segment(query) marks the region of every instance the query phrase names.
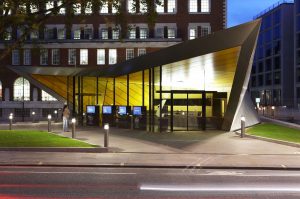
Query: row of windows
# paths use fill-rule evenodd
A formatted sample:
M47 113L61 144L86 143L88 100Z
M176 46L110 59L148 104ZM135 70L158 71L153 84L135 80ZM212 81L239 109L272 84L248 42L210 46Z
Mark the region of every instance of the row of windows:
M268 15L263 17L262 22L261 31L262 31L271 27L272 26L279 24L281 21L281 10L279 9L277 10L271 14Z
M61 56L60 49L40 49L40 65L49 65L48 60L49 62L49 50L51 54L51 64L54 65L59 65L61 60ZM108 65L112 65L117 63L117 49L97 49L97 65L105 65L106 63L106 56L108 50ZM79 62L78 64L76 59L77 55L77 49L68 49L68 64L71 65L78 65L76 64L84 65L88 65L89 56L88 55L88 49L79 49ZM31 49L23 49L23 65L32 65L31 61L32 57L31 53ZM21 63L20 55L21 51L19 50L13 50L12 53L12 65L20 65ZM134 58L134 49L126 49L126 60ZM137 50L137 56L140 56L146 54L146 49L142 48Z
M92 39L96 36L93 29L92 25L86 24L76 25L72 28L71 33L71 38L75 40L83 39L88 40ZM47 40L55 39L62 40L66 39L66 30L64 25L52 25L47 28L47 24L44 30L44 38ZM146 23L141 25L131 25L129 28L127 38L132 39L145 39L149 38L149 30ZM155 38L165 38L172 39L177 38L177 29L175 25L166 26L158 25L155 30ZM111 39L116 40L120 39L120 27L111 28L103 27L106 25L102 24L99 28L99 33L98 38L104 40ZM199 36L204 36L211 33L211 29L209 24L204 26L194 27L190 27L188 31L189 31L189 36L191 40ZM28 39L33 40L41 38L38 31L32 31L30 34ZM12 40L12 30L11 28L7 30L4 36L4 40ZM23 33L21 31L17 31L17 37L21 37Z
M281 98L282 94L281 89L275 89L271 90L267 89L268 90L256 91L252 91L251 94L253 98L259 97L260 99L260 104L264 106L274 105L279 106L281 105Z
M189 0L188 3L190 13L209 13L211 8L211 0ZM157 13L176 13L177 9L177 0L159 0L155 7ZM146 1L140 0L127 0L127 9L128 13L146 13L148 10L147 4L141 3ZM84 4L78 3L73 4L72 12L76 15L80 15L82 14L89 15L93 14L93 10L95 10L91 1ZM114 14L118 12L119 8L121 8L120 1L112 4L107 3L109 2L104 2L100 5L98 13L102 14ZM66 15L66 9L63 5L63 2L59 0L60 1L48 1L45 6L45 10L50 10L59 7L59 10L57 14L62 15ZM4 15L11 15L11 8L12 6L7 3L3 5L4 9ZM29 13L35 13L39 11L39 6L32 3L29 7ZM17 9L17 12L22 13L26 13L28 8L27 8L26 4L20 4ZM51 13L49 11L45 14Z
M29 101L30 99L30 85L29 81L24 78L20 77L15 80L13 87L13 97L14 101ZM44 91L41 92L42 101L57 101L57 99L52 96L51 95ZM1 80L0 82L0 101L3 100L3 92Z
M260 61L255 64L255 63L253 64L252 69L252 74L266 72L273 70L277 70L281 69L281 57L279 56L277 56L273 58L274 59L269 58L263 61Z
M273 45L270 43L263 46L258 46L256 50L255 59L264 59L262 58L278 55L281 53L281 42L279 41L275 41L274 40Z
M251 79L251 85L252 87L263 86L271 86L272 84L276 85L280 85L281 83L281 73L279 70L278 72L274 72L272 77L272 73L261 74L261 75L256 76L252 76Z
M258 45L260 46L266 43L268 43L272 41L273 40L277 40L281 38L281 30L280 26L277 26L272 29L270 29L264 32L260 32L260 34L258 40Z

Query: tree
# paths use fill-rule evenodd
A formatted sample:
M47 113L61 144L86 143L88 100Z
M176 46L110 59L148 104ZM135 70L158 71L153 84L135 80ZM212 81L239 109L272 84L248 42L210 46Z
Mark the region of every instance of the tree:
M93 14L96 15L99 13L99 8L108 5L116 10L114 17L105 17L106 23L115 24L121 28L121 40L127 36L129 14L128 14L126 6L126 0L50 0L2 0L0 3L0 37L1 41L10 40L9 42L3 42L5 45L5 50L0 55L0 60L6 57L14 49L22 47L30 35L36 32L40 32L43 36L44 27L45 23L52 17L64 13L65 17L64 16L65 23L67 28L70 27L74 19L84 20L85 19L84 15L76 15L77 11L85 12L88 7L92 5L91 9ZM143 8L141 14L146 16L150 28L154 26L157 14L154 6L162 4L162 0L134 0L133 9L137 10L142 7ZM40 42L37 40L36 45ZM70 34L66 36L70 38Z

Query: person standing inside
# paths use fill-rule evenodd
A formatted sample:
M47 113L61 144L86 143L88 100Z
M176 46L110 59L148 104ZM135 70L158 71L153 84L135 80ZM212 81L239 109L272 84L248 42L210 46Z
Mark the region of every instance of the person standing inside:
M64 132L68 132L68 124L70 115L70 111L67 105L64 105L63 112L62 111L63 119L63 130Z

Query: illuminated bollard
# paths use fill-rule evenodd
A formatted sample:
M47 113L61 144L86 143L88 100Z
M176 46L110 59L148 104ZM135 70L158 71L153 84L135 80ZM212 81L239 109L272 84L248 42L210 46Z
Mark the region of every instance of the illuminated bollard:
M243 138L245 133L245 117L241 117L241 133L240 137Z
M108 147L109 145L109 125L110 124L106 123L104 125L105 134L104 132L104 147Z
M51 121L52 117L49 113L48 118L48 132L51 132Z
M275 118L275 106L273 106L271 107L272 111L272 116L274 120Z
M35 123L35 112L32 112L32 123Z
M9 119L9 130L12 130L12 128L13 116L14 115L10 114Z
M54 110L55 118L55 123L59 122L58 121L58 111L56 110Z
M74 117L71 121L72 125L72 138L75 138L76 137L75 132L76 123L76 119Z

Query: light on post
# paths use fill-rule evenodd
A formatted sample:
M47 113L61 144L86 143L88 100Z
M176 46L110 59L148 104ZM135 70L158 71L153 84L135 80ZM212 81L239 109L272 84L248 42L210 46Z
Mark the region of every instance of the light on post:
M55 122L58 122L58 111L56 110L54 110L55 118Z
M105 123L104 126L104 131L105 129L104 136L104 147L108 147L109 143L109 123Z
M51 132L51 121L52 117L49 113L48 118L48 132Z
M9 116L9 130L12 130L12 125L13 117L12 112Z
M274 120L275 117L275 106L273 106L271 107L272 111L272 116Z
M243 138L245 133L245 123L246 119L243 115L241 118L241 135L240 133L241 138Z
M73 117L71 121L72 125L72 138L75 138L75 131L76 123L76 119L74 118Z
M32 112L32 123L36 122L35 121L35 112Z

